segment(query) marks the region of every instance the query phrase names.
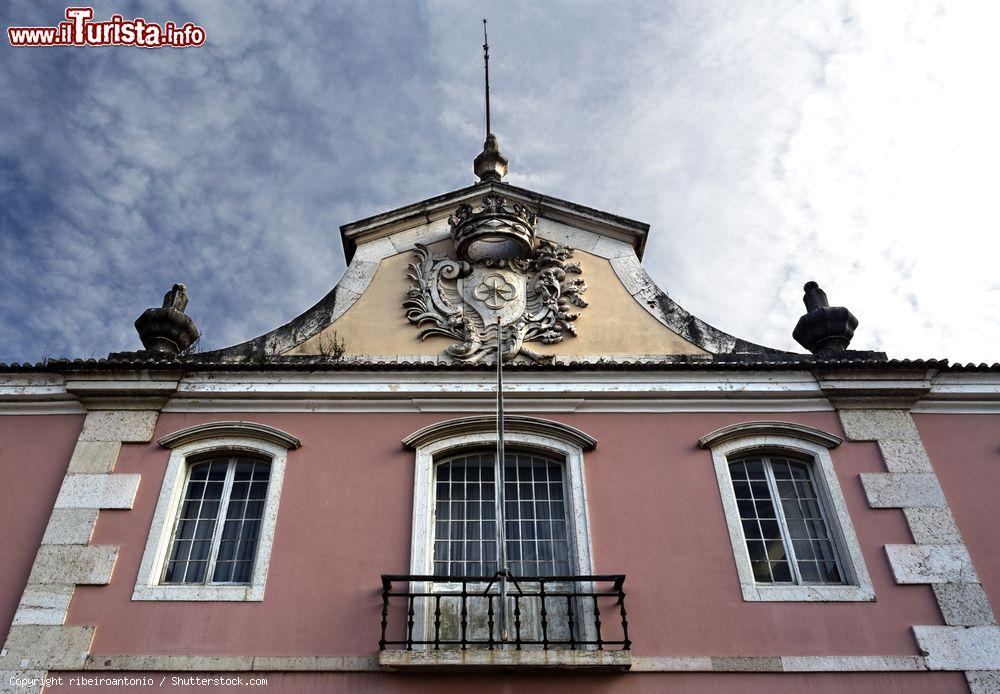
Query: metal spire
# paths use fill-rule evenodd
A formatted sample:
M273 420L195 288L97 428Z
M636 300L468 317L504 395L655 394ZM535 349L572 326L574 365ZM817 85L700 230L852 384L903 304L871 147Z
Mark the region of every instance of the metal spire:
M481 181L499 182L508 172L508 160L500 150L497 138L491 131L491 118L489 80L489 50L487 30L487 21L484 17L483 21L484 41L483 47L485 87L485 116L486 136L483 150L476 158L474 162L474 171Z
M484 54L485 91L485 102L486 136L488 137L491 132L490 107L489 76L489 51L487 31L487 20L483 18L484 42L483 46Z

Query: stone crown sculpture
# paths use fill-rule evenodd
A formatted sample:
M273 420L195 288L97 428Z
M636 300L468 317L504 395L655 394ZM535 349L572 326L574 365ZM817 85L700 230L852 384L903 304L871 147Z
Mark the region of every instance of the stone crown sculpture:
M489 193L482 198L480 206L476 208L464 202L448 220L450 225L457 255L460 260L471 262L482 260L502 260L529 256L534 248L536 215L524 205L519 203L508 204L506 198L496 193Z
M857 318L845 307L830 307L825 293L814 280L805 284L803 300L808 313L801 316L793 332L793 338L801 345L814 354L825 356L846 350L859 323Z
M192 319L183 312L188 303L185 284L173 284L172 289L165 294L162 307L146 309L135 322L135 327L146 350L166 355L175 355L185 350L199 337L199 333Z

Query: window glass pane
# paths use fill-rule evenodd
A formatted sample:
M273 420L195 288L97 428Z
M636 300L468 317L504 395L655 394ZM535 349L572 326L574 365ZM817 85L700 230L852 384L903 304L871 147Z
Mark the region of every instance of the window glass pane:
M824 516L822 504L808 464L779 456L765 456L736 461L730 464L735 499L741 516L744 536L755 579L761 582L844 583L838 563L834 543ZM772 498L772 490L776 491L778 499Z
M505 526L509 569L516 576L531 576L570 573L567 525L564 499L562 467L558 462L536 455L509 452L505 461ZM437 518L435 525L436 540L451 540L446 544L435 543L434 572L453 576L462 575L492 576L496 569L494 455L486 452L457 455L437 465L435 482ZM453 502L447 512L451 524L446 529L441 522L444 500ZM455 483L460 477L463 481L460 487Z
M755 581L760 582L772 582L772 575L771 575L769 562L765 561L752 561L751 566Z
M789 565L787 561L778 561L771 564L772 575L775 582L792 582L792 577Z
M249 582L252 571L270 468L270 464L245 458L219 458L191 465L163 578L164 583ZM220 521L223 525L220 534L216 532ZM208 577L209 568L213 566L212 575Z
M783 534L774 505L763 459L752 458L730 463L730 470L736 502L740 513L746 548L755 580L764 583L787 580L784 576L788 568ZM783 569L772 568L783 564ZM749 481L742 481L743 476Z

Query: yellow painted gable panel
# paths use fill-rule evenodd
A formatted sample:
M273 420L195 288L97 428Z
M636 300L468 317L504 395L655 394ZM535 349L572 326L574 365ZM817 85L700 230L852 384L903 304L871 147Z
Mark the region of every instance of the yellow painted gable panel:
M622 284L606 259L577 250L572 259L580 264L588 289L583 295L589 306L578 310L579 317L575 322L577 337L567 335L562 342L548 345L537 342L527 344L532 350L545 355L573 356L704 355L705 351L664 326L640 306ZM338 319L322 331L285 353L289 355L317 355L329 350L335 339L343 342L346 356L399 355L441 355L452 341L443 337L431 337L424 341L417 340L417 328L408 321L402 306L411 282L406 278L408 265L415 259L411 251L383 259L374 277L360 298ZM429 247L437 254L451 249L451 241L442 241Z

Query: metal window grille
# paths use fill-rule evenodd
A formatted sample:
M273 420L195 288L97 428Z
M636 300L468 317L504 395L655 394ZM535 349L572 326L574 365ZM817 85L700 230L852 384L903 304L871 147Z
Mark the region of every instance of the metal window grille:
M505 453L505 514L508 564L512 574L521 577L565 575L570 573L570 549L562 464L537 454L518 452ZM494 453L489 451L462 453L436 465L434 572L437 576L492 576L496 570L496 539Z
M228 456L207 460L190 465L183 498L178 513L162 579L162 583L207 584L246 584L251 581L269 481L270 463L241 456Z
M732 462L729 467L746 544L755 580L760 583L824 584L844 584L844 574L809 464L779 456L756 456Z

